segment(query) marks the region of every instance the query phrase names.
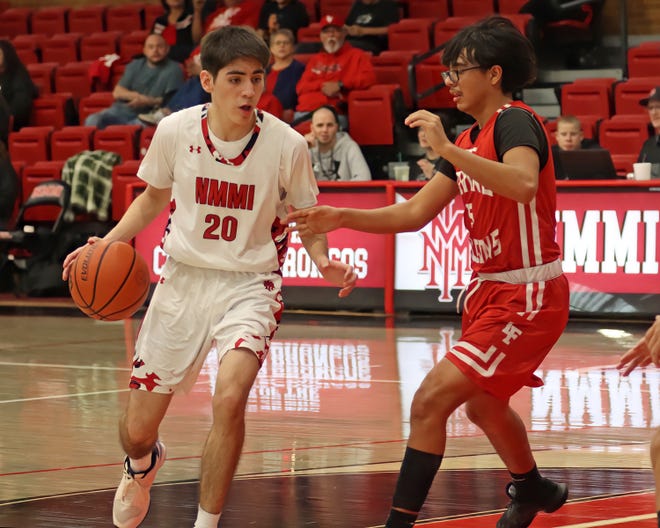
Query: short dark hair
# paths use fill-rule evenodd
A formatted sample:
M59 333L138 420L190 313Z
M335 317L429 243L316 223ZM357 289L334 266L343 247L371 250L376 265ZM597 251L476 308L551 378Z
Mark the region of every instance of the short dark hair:
M215 79L217 72L238 58L253 58L260 62L265 69L269 64L271 55L268 47L263 38L257 34L254 29L244 26L226 26L207 33L201 40L201 64L203 69L208 71Z
M502 90L505 94L519 90L532 83L536 78L536 57L532 43L517 29L509 19L499 16L491 16L464 28L448 41L443 52L442 61L444 65L449 66L455 64L459 57L463 55L471 62L484 68L489 68L498 64L502 69Z

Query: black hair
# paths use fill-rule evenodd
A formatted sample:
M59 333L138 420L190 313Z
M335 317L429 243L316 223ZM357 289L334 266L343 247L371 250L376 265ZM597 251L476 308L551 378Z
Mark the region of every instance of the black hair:
M532 83L536 77L536 57L532 43L519 31L509 19L499 16L491 16L462 29L451 39L446 44L442 58L442 63L447 66L454 65L461 55L469 61L486 69L498 64L502 69L502 93L511 93L519 90Z
M8 40L0 40L0 49L2 50L4 58L5 69L4 73L12 75L20 71L24 71L27 75L27 69L20 59L13 44Z
M207 33L201 40L201 64L203 69L208 71L214 79L218 72L230 63L240 58L253 58L260 62L265 70L270 62L271 53L268 46L262 37L252 28L245 26L225 26Z

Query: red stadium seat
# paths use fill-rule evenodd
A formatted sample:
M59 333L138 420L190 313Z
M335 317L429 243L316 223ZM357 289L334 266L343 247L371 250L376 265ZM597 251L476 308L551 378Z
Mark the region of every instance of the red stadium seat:
M348 106L349 128L351 136L359 145L392 145L394 141L394 114L391 94L388 90L372 87L366 90L352 90L348 96Z
M22 187L22 198L23 202L29 198L35 186L43 182L51 180L61 180L61 175L64 161L38 161L23 168L21 181ZM42 207L35 207L25 211L24 220L35 221L55 221L61 212L61 208L53 206L44 206Z
M102 130L98 130L94 135L93 142L94 150L102 150L115 152L120 155L123 161L138 159L137 156L137 144L138 134L142 127L138 125L111 125Z
M320 23L316 22L317 23L311 23L307 26L299 28L297 38L297 42L299 43L303 42L320 43Z
M48 36L40 34L22 34L14 37L11 42L17 51L27 49L35 51L37 55L40 55L43 48L44 42L48 40Z
M14 7L5 10L0 17L0 35L12 38L16 36L30 33L30 20L34 9L30 8Z
M633 164L638 160L638 154L612 154L611 156L617 175L621 177L625 177L629 173L633 172Z
M76 107L79 100L92 92L92 85L89 73L90 66L93 61L79 61L67 63L56 68L54 76L54 82L55 92L67 92L71 93Z
M495 13L495 8L492 0L451 0L452 6L452 16L457 17L475 17L482 18L491 15Z
M26 126L19 131L10 133L8 143L10 158L16 161L23 161L27 163L32 163L36 161L45 161L50 159L50 137L54 129L52 126L38 126L34 127Z
M431 31L435 19L423 18L414 19L410 18L400 20L399 22L388 26L388 50L403 50L414 51L417 53L422 53L429 50L431 46Z
M660 72L660 42L654 42L643 45L633 47L628 50L628 78L645 77Z
M111 106L115 100L112 92L94 92L88 96L81 98L78 104L78 108L79 124L84 125L86 119L89 115L103 110Z
M123 61L128 61L138 55L142 55L145 41L149 33L147 30L137 30L120 35L118 42L118 52Z
M85 35L81 38L80 45L80 56L83 61L90 60L95 60L106 55L116 54L118 50L118 40L122 34L120 31L107 31L105 32L98 32Z
M128 206L126 203L126 185L142 181L136 176L140 161L136 160L128 160L114 166L112 172L111 210L111 214L112 220L117 221L121 218Z
M430 57L426 60L416 65L415 69L416 87L417 94L421 94L434 88L434 87L440 87L428 95L422 97L416 102L416 106L424 108L435 109L451 109L455 108L453 98L444 84L440 73L449 69L440 62L440 55L437 54Z
M311 23L319 21L318 5L316 0L298 0L305 5L309 18Z
M617 116L612 118L603 120L599 126L598 136L600 145L610 151L612 155L619 154L633 155L637 156L643 144L649 136L648 125L646 120L632 116Z
M73 99L71 93L54 93L41 95L33 101L33 107L30 120L31 126L52 126L57 129L69 125L75 124L75 107L73 103Z
M106 14L106 31L118 31L129 32L135 30L145 29L143 21L144 4L140 3L127 4L108 7Z
M660 76L656 77L635 77L619 83L614 86L614 96L615 114L640 114L647 115L646 108L640 105L639 101L648 96L651 90L660 85ZM655 71L660 73L660 69Z
M562 86L561 91L561 113L564 115L598 115L604 118L610 117L612 113L612 106L611 89L603 82L589 82L585 80L577 82L569 83Z
M98 32L103 32L105 29L105 15L106 7L102 5L95 5L91 6L82 6L70 9L67 16L69 31L87 34Z
M53 132L50 138L51 159L65 161L70 157L80 152L92 149L92 139L96 129L95 127L79 126L68 126Z
M51 62L46 62L44 63L37 63L27 64L26 67L34 84L36 85L39 91L39 94L49 94L53 92L54 80L54 72L58 65L57 63Z
M450 13L448 2L448 0L412 0L408 5L408 18L431 18L441 20L448 18Z
M401 87L404 103L409 109L412 105L412 100L409 83L409 65L414 55L414 51L400 50L387 50L371 58L378 84L397 84Z
M79 42L81 35L77 33L69 33L67 34L58 34L53 36L45 42L42 51L42 62L56 62L61 65L79 60Z
M144 19L144 28L150 31L153 26L156 19L161 16L165 14L165 12L161 4L145 4L143 13Z
M433 45L438 46L448 41L463 28L478 21L480 17L474 16L465 16L459 17L453 16L444 20L438 21L433 28Z
M498 0L498 12L503 15L508 14L514 14L519 13L521 8L529 1L527 0Z
M67 33L66 21L67 13L69 9L61 6L53 6L36 9L32 14L31 19L31 32L35 34L40 34L50 36L61 33Z
M338 16L345 18L348 14L353 3L353 0L319 0L319 6L320 16L322 17L328 14Z

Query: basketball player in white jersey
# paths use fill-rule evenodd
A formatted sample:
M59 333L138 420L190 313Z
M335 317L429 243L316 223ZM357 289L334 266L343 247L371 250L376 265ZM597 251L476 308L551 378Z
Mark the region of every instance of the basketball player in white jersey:
M244 413L249 392L268 350L283 309L280 267L287 250L286 210L315 205L318 192L305 139L285 123L255 108L264 88L265 70L271 57L267 45L252 29L230 26L207 33L201 44L201 85L211 96L211 103L182 110L162 119L137 174L149 185L104 239L129 241L169 204L171 212L162 243L168 258L149 306L137 341L127 407L119 426L121 442L126 454L123 476L114 498L113 521L118 528L138 527L149 509L151 485L166 456L164 444L159 440L158 430L175 390L190 388L210 348L215 347L220 359L213 403L213 424L202 453L199 508L194 528L216 528L240 455L244 437ZM350 266L328 259L326 235L302 236L303 245L325 279L339 287L339 297L347 296L355 286L356 276ZM64 262L63 278L67 279L70 266L82 247L70 254Z

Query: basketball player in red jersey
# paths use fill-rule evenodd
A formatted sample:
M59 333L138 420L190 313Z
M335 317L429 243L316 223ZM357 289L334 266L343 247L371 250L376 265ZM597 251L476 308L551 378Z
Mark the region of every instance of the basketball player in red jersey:
M104 239L129 241L170 204L170 215L162 245L168 257L139 333L131 375L129 399L119 427L121 443L127 455L122 479L114 497L113 522L119 528L136 528L146 516L150 501L150 487L167 454L157 432L175 391L192 386L211 347L216 349L219 362L213 405L213 423L202 453L199 508L194 528L216 528L240 455L245 433L245 408L251 387L268 350L283 311L281 266L287 252L286 210L312 206L319 194L305 139L285 123L255 108L263 91L270 52L263 39L252 28L228 26L205 34L201 46L201 85L211 96L211 103L181 110L162 119L137 173L148 185ZM329 259L326 235L301 235L304 247L325 279L340 288L340 297L350 294L357 277L349 265ZM66 280L70 266L82 247L65 258L63 276Z
M555 240L555 178L549 143L540 118L526 105L513 99L512 95L534 80L535 60L532 44L505 18L491 17L460 31L445 47L442 61L450 69L442 74L458 109L474 117L476 123L458 137L454 145L448 140L439 117L425 110L416 111L405 119L409 126L423 129L431 146L441 158L436 164L436 175L409 201L373 210L320 207L294 212L288 219L301 234L321 233L344 227L378 234L419 230L460 194L464 205L464 222L470 234L473 277L466 291L461 338L425 378L414 396L411 411L411 430L386 527L399 528L413 526L441 462L445 450L447 418L463 403L469 418L483 430L513 477L506 489L511 501L496 527L501 528L527 528L539 511L554 512L567 500L568 487L540 476L522 421L509 405L509 398L523 387L543 384L533 374L565 328L569 311L569 288L560 265L560 250Z

